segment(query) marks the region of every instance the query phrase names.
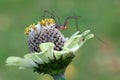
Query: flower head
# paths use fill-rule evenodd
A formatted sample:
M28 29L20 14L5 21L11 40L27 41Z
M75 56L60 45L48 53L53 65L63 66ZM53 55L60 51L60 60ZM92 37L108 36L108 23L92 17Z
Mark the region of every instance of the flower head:
M73 34L70 38L66 39L62 33L57 29L55 27L55 20L51 18L41 20L37 25L33 24L26 28L24 33L27 35L28 39L28 45L30 50L32 54L25 54L23 58L17 57L8 57L6 61L7 65L20 66L18 67L22 69L25 68L33 68L35 72L48 74L52 75L59 74L64 72L66 68L72 60L76 52L86 41L87 40L95 36L93 34L89 34L90 32L90 30L87 30L82 33L79 31Z
M64 37L59 30L55 28L55 23L54 19L50 18L46 18L48 19L44 19L40 21L37 25L33 25L35 24L29 26L29 27L26 28L24 33L28 36L28 42L29 48L31 52L40 52L40 50L39 46L41 43L50 42L54 43L55 45L55 50L60 50L58 51L62 50L62 48L65 42L66 41Z

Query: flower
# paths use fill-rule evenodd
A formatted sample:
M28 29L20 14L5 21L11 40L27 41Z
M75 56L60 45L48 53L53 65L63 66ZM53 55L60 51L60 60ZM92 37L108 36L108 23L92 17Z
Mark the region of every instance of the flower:
M58 51L62 50L62 46L63 47L66 40L59 30L55 28L55 23L54 19L49 18L47 19L42 20L36 25L34 24L29 26L29 27L26 28L24 33L28 36L28 42L29 48L31 52L40 52L41 51L39 47L39 46L41 43L50 42L54 43L55 47L54 46L55 50L60 50Z
M34 71L35 72L48 74L53 75L64 73L66 68L72 60L74 57L74 55L78 50L86 41L87 40L93 38L94 36L93 34L89 34L90 32L90 30L87 30L81 33L78 31L75 33L69 38L68 39L64 37L64 36L59 30L55 28L55 23L54 19L50 18L46 19L44 19L40 21L37 25L33 24L26 28L24 33L28 36L28 45L31 52L30 53L32 54L25 54L23 58L19 57L13 57L15 56L9 57L8 57L6 61L7 65L13 66L17 66L21 69L28 68L32 68Z

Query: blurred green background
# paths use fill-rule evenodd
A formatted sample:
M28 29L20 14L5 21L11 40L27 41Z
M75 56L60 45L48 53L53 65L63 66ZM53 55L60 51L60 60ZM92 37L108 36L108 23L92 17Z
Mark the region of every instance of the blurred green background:
M23 34L25 27L32 23L36 23L40 20L44 10L48 10L49 11L54 10L56 14L60 17L62 23L67 16L75 15L82 16L79 20L79 27L81 31L83 31L87 29L89 29L101 39L105 42L102 42L95 37L95 38L88 41L86 43L77 53L75 58L71 64L70 64L65 73L67 80L120 80L120 27L120 0L0 0L0 80L52 80L51 76L45 75L40 75L36 73L33 73L32 70L26 69L28 70L20 70L16 67L9 67L5 66L5 61L8 56L22 56L30 51L28 51L27 42L27 37ZM69 36L73 34L76 30L75 24L74 20L70 20L69 23L69 29L64 31L61 32L63 32L65 36Z

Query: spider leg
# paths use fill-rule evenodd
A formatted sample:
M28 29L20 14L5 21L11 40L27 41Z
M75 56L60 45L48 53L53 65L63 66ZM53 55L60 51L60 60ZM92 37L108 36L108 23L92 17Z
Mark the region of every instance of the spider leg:
M41 16L41 20L45 19L45 16Z
M54 15L54 11L51 11L51 12L47 10L44 10L43 15L42 14L41 19L49 18L53 18L53 20L55 16Z
M78 20L79 16L68 16L65 20L63 26L66 27L67 27L68 21L70 19L74 19L76 23L76 29L79 30L78 25Z
M54 11L50 11L52 12L45 10L44 12L45 14L49 14L49 17L54 19L55 18Z
M51 14L51 18L55 19L55 20L59 26L60 24L61 26L60 17L56 15L54 11L52 11Z
M45 10L44 13L44 17L43 15L44 18L47 17L53 18L57 23L58 25L62 25L61 24L59 16L57 16L53 10L51 11ZM48 15L50 16L45 16Z

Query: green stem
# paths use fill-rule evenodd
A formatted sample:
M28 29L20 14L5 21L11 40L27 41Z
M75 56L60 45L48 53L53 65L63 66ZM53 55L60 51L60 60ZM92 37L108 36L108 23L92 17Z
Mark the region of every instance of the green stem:
M65 75L63 74L56 74L58 75L53 75L54 80L66 80L65 77Z

